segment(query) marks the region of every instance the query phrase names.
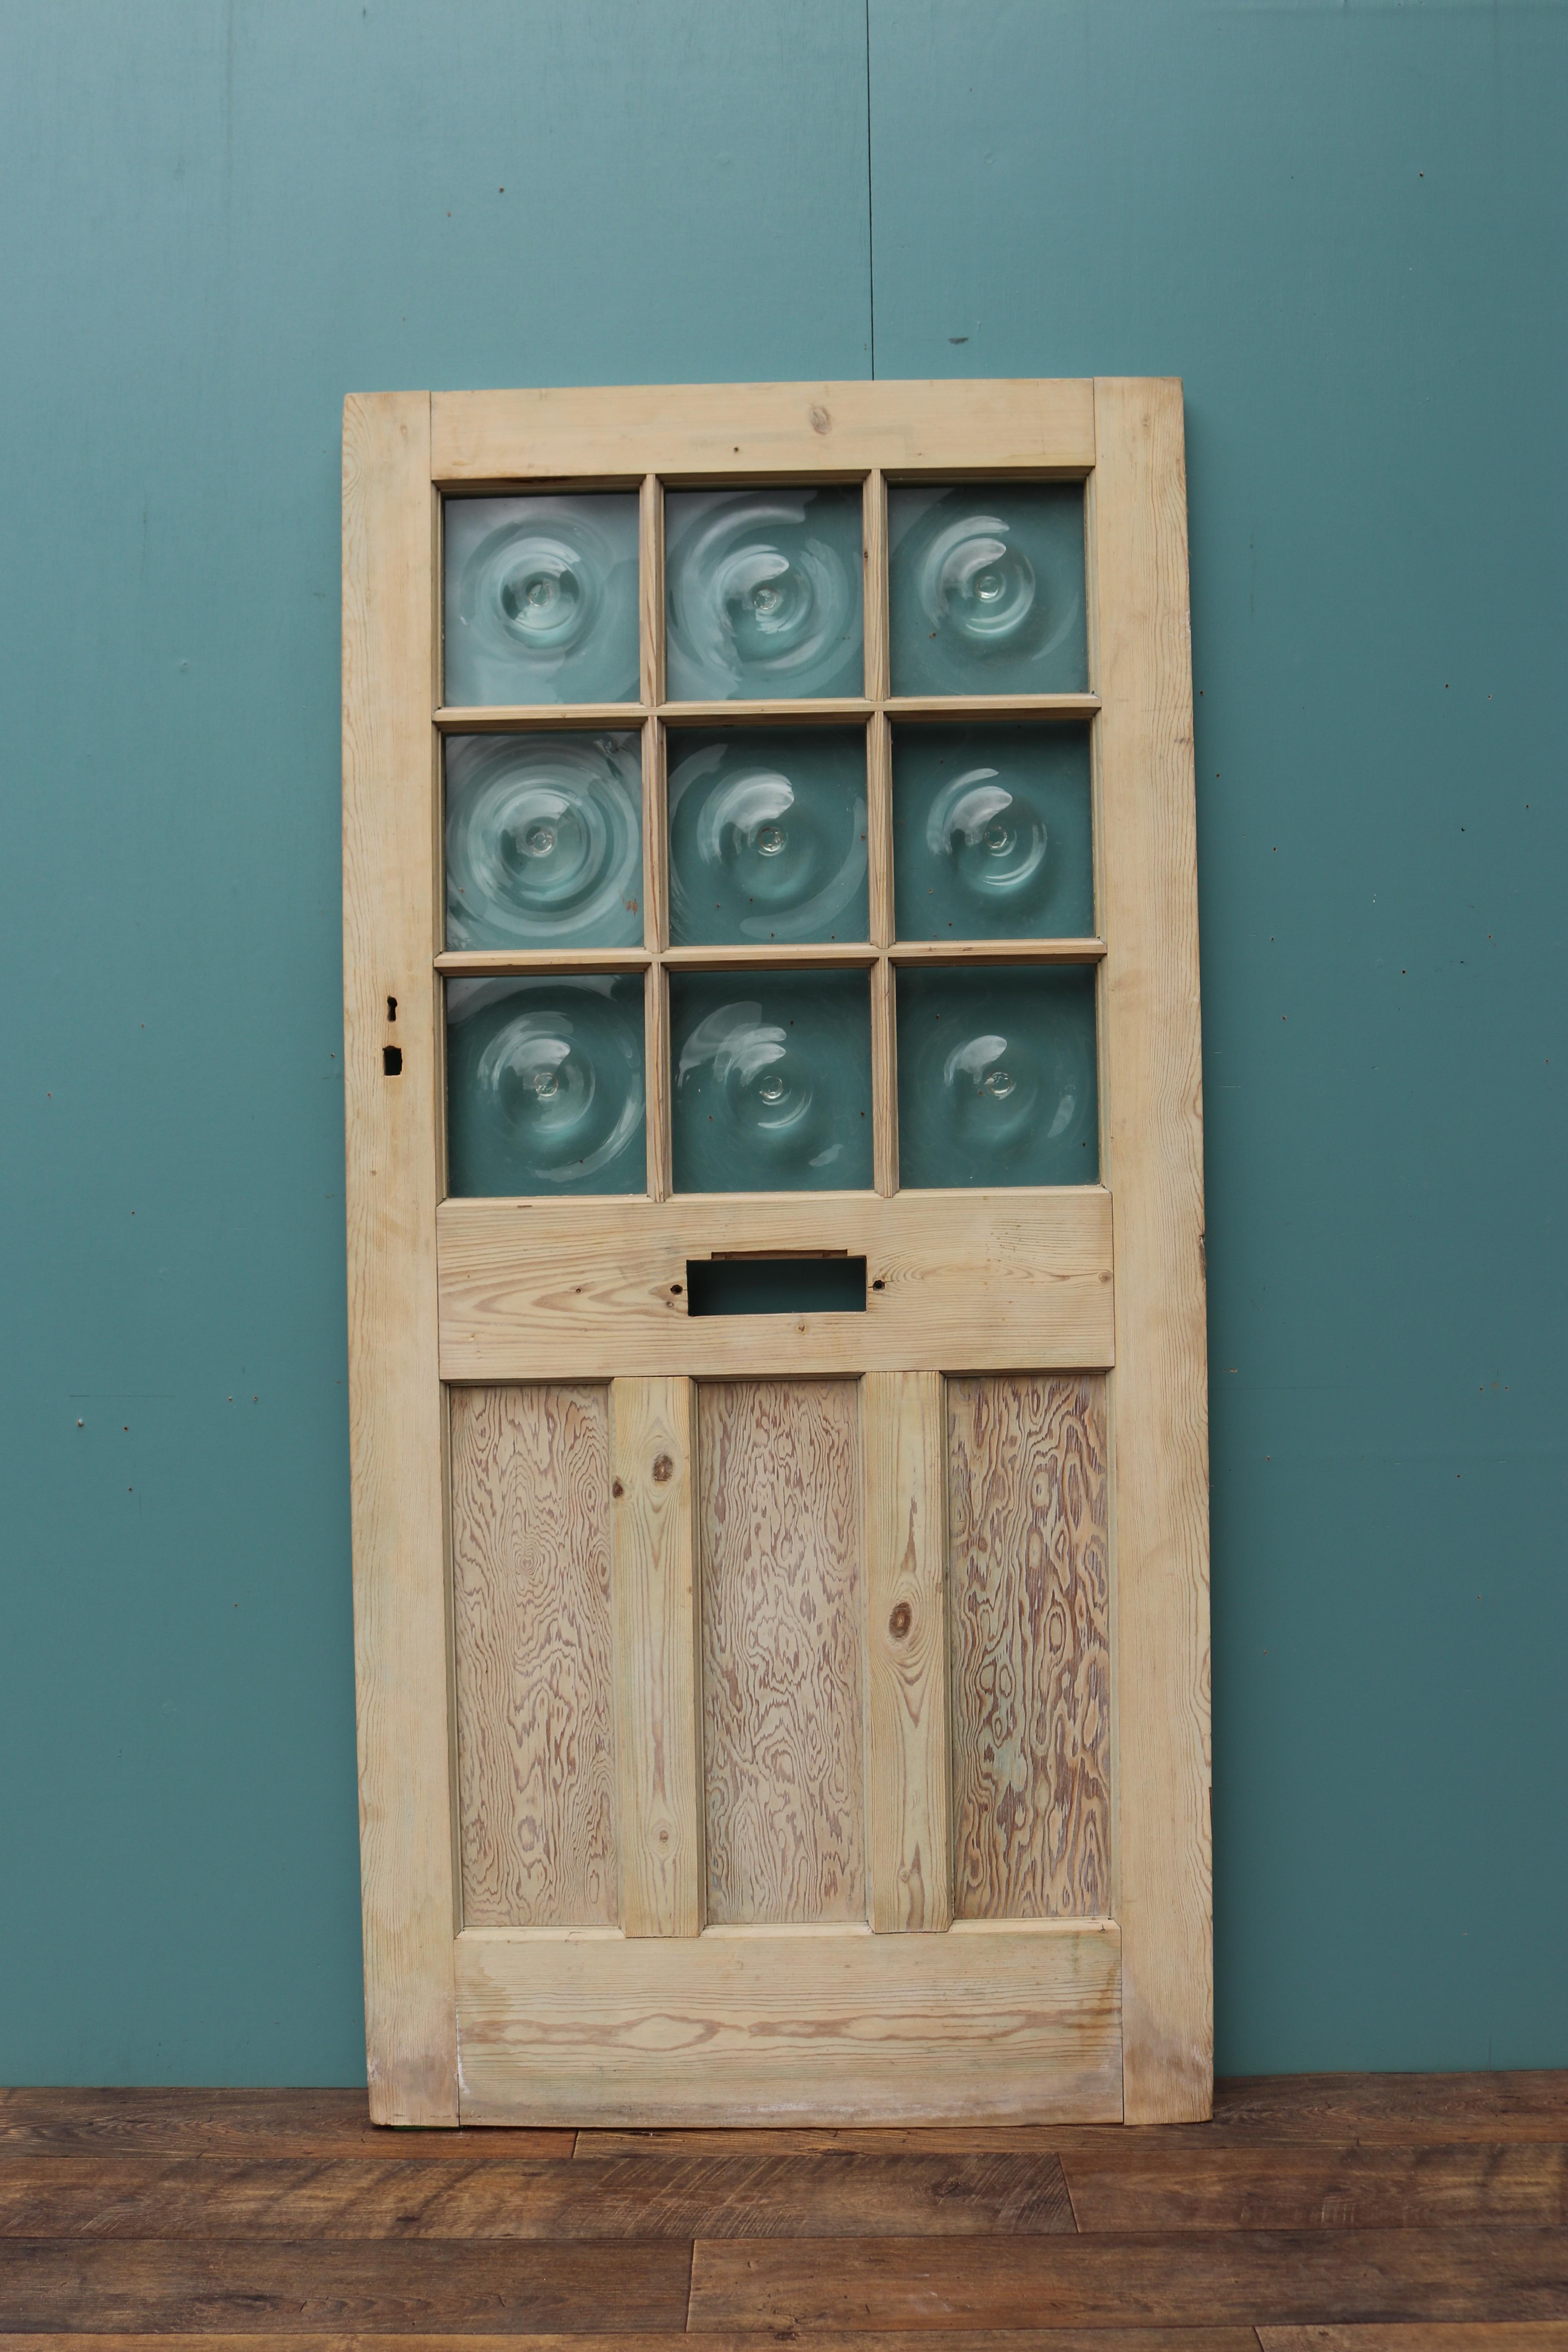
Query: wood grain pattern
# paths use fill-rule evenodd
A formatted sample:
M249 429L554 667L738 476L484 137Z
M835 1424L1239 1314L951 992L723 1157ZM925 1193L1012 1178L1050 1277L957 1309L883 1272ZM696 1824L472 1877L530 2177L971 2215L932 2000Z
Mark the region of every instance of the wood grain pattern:
M1303 2326L1261 2326L1253 2332L1260 2352L1568 2352L1568 2321L1517 2322L1489 2320L1477 2323L1438 2324L1313 2325Z
M1104 1382L1010 1376L948 1382L950 1640L955 1916L964 1918L1096 1916L1109 1911L1110 1686Z
M688 2246L671 2242L515 2243L158 2241L95 2243L0 2241L0 2308L9 2330L68 2334L122 2330L187 2338L195 2332L336 2336L468 2331L489 2337L637 2329L678 2331L684 2327L690 2257Z
M693 1517L693 1394L690 1381L679 1378L616 1381L611 1388L613 1549L616 1632L616 1746L622 1926L626 1936L697 1936L701 1926L702 1854L697 1706L699 1674Z
M858 1398L853 1382L706 1382L698 1389L704 1786L708 1920L714 1924L806 1923L866 1917L863 1624Z
M612 1925L617 1917L607 1396L605 1389L533 1385L451 1391L451 1512L464 1918L468 1925Z
M450 1764L444 1475L444 1412L437 1371L437 995L430 964L438 944L436 746L430 725L435 652L434 509L426 394L350 398L343 418L342 706L345 1170L348 1287L349 1415L366 2037L373 2116L383 2123L438 2125L457 2122L451 1948L457 1916ZM389 1078L383 1068L388 996L398 1000L402 1076Z
M1549 2318L1568 2316L1568 2284L1562 2232L1477 2228L1457 2231L1195 2232L1166 2238L1137 2236L843 2241L699 2242L693 2264L689 2332L767 2327L809 2336L849 2326L914 2330L940 2326L1005 2330L1031 2326L1047 2312L1054 2325L1283 2323L1316 2320Z
M1068 2173L1079 2229L1167 2231L1188 2229L1432 2228L1488 2223L1568 2228L1568 2146L1521 2145L1402 2147L1261 2147L1152 2150L1127 2149L1068 2154Z
M1087 379L816 383L442 392L431 395L433 468L437 480L465 483L580 478L632 484L652 470L673 481L783 469L787 477L940 466L997 471L1045 468L1082 475L1095 463L1093 387Z
M495 1930L465 1931L456 1948L464 2119L602 2126L832 2123L848 2126L992 2117L1024 2122L1118 2119L1121 2111L1118 1939L1113 1925L1079 1925L880 1937L864 1927L710 1928L697 1939L626 1939L607 1932L524 1936Z
M880 1932L943 1932L952 1920L947 1705L945 1416L941 1376L935 1372L868 1373L862 1383L862 1431L866 1466L866 1535L869 1678L869 1835L873 1926Z
M1107 1106L1103 1167L1112 1192L1116 1274L1116 1369L1110 1386L1117 1630L1115 1906L1124 1929L1127 2119L1137 2122L1194 2120L1209 2112L1213 2069L1212 1875L1210 1819L1207 1403L1195 829L1183 409L1179 382L1114 379L1096 383L1098 458L1092 491L1101 715L1097 727L1101 927L1108 941L1100 999Z
M155 2165L133 2159L39 2158L0 2168L0 2238L335 2240L594 2240L906 2234L1034 2234L1074 2230L1072 2208L1054 2154L878 2155L847 2151L801 2158L754 2146L743 2153L608 2157L568 2165L554 2160L447 2162L358 2161L233 2162L201 2158Z
M195 2155L242 2157L260 2160L306 2156L319 2162L360 2155L464 2161L535 2156L571 2158L575 2137L571 2131L493 2129L470 2133L449 2127L387 2131L372 2124L364 2089L167 2088L0 2089L0 2165L46 2153L93 2159L120 2153L153 2160Z
M1035 2329L997 2334L922 2329L920 2352L1258 2352L1259 2337L1252 2329L1229 2328ZM367 2352L364 2334L312 2329L301 2334L264 2326L248 2332L181 2331L178 2352ZM670 2352L669 2334L637 2330L605 2332L595 2327L567 2334L532 2330L510 2340L522 2352ZM1453 2352L1564 2352L1568 2335L1553 2333L1547 2329L1509 2330L1481 2347L1479 2336L1449 2330L1416 2342L1408 2331L1399 2340L1399 2352L1447 2352L1452 2338ZM373 2352L496 2352L494 2334L377 2327ZM167 2347L144 2333L121 2333L71 2328L72 2352L158 2352ZM706 2338L713 2352L775 2352L780 2339L774 2331L730 2331ZM61 2352L58 2332L0 2335L0 2352ZM832 2352L889 2352L886 2335L855 2330L834 2333ZM1374 2336L1369 2352L1383 2352L1384 2336ZM1338 2347L1346 2339L1335 2335L1325 2339Z
M1099 1368L1112 1360L1110 1198L1096 1187L1054 1191L870 1195L679 1196L665 1204L637 1199L510 1202L446 1201L437 1213L442 1375L448 1380L585 1379L658 1374L763 1376L967 1367ZM786 1252L828 1248L867 1255L868 1289L865 1314L689 1318L685 1295L686 1261L726 1251Z

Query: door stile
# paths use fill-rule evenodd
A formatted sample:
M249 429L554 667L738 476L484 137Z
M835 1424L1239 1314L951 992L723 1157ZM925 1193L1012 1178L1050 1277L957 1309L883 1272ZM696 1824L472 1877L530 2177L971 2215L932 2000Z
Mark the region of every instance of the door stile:
M612 1569L615 1627L616 1730L621 1927L626 1937L696 1937L701 1930L704 1879L700 1783L700 1636L695 1537L694 1383L683 1377L615 1380L610 1388Z
M349 1310L349 1399L367 2053L371 2114L375 2122L447 2126L458 2122L453 1941L458 1917L447 1548L445 1398L438 1377L436 1214L439 1180L439 1013L432 973L437 938L437 794L432 724L437 598L428 394L350 397L344 415L343 720L345 993L345 1181Z
M866 1482L864 1521L868 1597L869 1759L868 1845L872 1925L879 1933L943 1933L952 1921L947 1700L946 1544L946 1433L942 1379L937 1372L867 1372L861 1383L862 1448Z
M1182 394L1178 380L1097 380L1094 517L1100 592L1100 796L1104 889L1104 1042L1114 1269L1115 1366L1108 1377L1113 1450L1115 1822L1122 1948L1125 2120L1132 2123L1201 2119L1211 2112L1213 2067L1206 1378L1194 795Z

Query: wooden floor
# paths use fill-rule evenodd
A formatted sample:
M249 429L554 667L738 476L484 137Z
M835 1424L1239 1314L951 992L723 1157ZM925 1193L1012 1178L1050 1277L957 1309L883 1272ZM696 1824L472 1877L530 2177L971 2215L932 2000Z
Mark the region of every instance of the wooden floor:
M960 2347L1072 2352L1568 2352L1568 2074L1275 2079L1222 2085L1213 2125L1157 2132L1085 2128L769 2133L376 2132L360 2094L329 2092L0 2092L0 2352L69 2336L102 2347L178 2335L184 2352L338 2352L354 2338L478 2352L481 2339L644 2352L685 2331L721 2349L812 2343L860 2352L904 2333L925 2352Z

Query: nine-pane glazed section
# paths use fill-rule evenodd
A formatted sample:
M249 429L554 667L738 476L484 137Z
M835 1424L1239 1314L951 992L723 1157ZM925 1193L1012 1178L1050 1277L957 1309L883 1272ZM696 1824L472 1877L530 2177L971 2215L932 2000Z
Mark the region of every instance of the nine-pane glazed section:
M871 1067L868 981L864 971L816 971L797 969L701 973L677 971L670 975L673 1175L677 1192L757 1192L866 1189L872 1183Z
M644 987L642 977L562 976L448 981L447 987L448 1191L453 1196L640 1192L646 1190Z
M795 942L865 940L868 935L868 825L866 751L864 730L749 729L724 732L672 730L668 739L669 906L672 944Z
M453 707L636 701L638 683L637 501L635 494L592 492L564 496L535 494L446 500L444 514L444 698Z
M897 1182L906 1188L1080 1183L1098 1180L1090 726L1073 717L900 710L899 700L1078 693L1088 688L1082 488L1078 484L893 485L888 492L888 611L871 616L889 650L893 720L833 724L803 706L868 690L861 486L673 489L663 495L663 614L639 593L639 499L624 490L449 499L444 516L444 702L518 713L489 731L451 731L444 744L445 947L468 966L447 982L448 1177L454 1195L658 1192L858 1190L873 1184L873 1004L893 1003L893 1067L876 1080L897 1103ZM662 730L639 682L661 666L642 638L662 620L666 701L711 706ZM791 955L859 945L894 971L814 968ZM1028 941L1084 941L1081 964L1031 961ZM647 1160L650 1086L670 1150ZM606 728L581 706L619 702L637 725ZM777 704L763 725L721 708L740 699ZM669 1039L657 1070L645 1069L645 1034ZM777 965L735 967L774 948Z

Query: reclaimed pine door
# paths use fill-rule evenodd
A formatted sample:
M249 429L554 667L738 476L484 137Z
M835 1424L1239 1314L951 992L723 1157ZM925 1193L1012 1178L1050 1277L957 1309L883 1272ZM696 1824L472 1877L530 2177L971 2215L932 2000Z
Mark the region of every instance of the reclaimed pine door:
M748 386L351 397L344 433L344 866L351 1432L364 1941L371 2111L388 2123L846 2123L1201 2117L1211 2099L1206 1467L1200 1068L1184 480L1179 384L1109 381Z

